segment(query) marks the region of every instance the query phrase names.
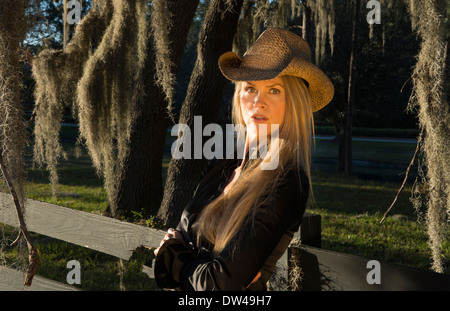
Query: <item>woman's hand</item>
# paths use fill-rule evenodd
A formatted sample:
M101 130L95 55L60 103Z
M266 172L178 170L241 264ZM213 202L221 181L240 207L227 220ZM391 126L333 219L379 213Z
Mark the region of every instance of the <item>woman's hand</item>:
M247 288L252 284L256 282L260 277L261 275L261 273L260 270L252 281L247 287Z
M184 241L183 237L181 233L172 228L170 228L163 239L164 240L161 240L159 247L156 249L154 251L155 256L157 255L160 248L168 239L172 239L173 238L177 239L181 241Z
M165 235L163 239L162 239L158 248L154 250L154 253L156 257L159 251L159 250L164 243L169 239L177 239L183 242L184 242L184 239L181 233L178 231L172 228L170 228ZM251 282L247 287L254 283L260 278L261 274L260 270Z

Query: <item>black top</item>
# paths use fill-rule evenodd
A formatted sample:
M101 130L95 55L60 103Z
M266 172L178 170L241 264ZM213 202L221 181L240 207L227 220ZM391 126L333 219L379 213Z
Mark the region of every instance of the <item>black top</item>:
M193 228L196 224L195 220L205 206L220 195L227 184L232 173L240 164L239 160L217 160L208 166L205 173L192 198L184 210L177 230L181 232L186 243L173 239L167 240L161 247L156 258L154 267L155 279L159 287L166 288L175 288L181 290L197 290L201 291L210 290L266 290L266 284L273 272L276 263L286 250L293 236L298 229L305 210L309 191L309 183L304 171L288 170L267 203L257 208L253 216L254 221L245 225L219 254L213 255L211 245L197 245ZM261 277L247 288L247 287L260 270Z

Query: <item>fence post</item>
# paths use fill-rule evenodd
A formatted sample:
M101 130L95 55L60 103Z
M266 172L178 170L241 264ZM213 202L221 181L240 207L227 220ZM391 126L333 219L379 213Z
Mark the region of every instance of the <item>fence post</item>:
M302 220L299 231L295 232L292 242L294 244L300 243L302 245L307 245L321 248L321 216L317 214L305 213ZM272 291L286 291L291 290L290 277L290 271L292 271L290 267L291 256L289 247L283 255L278 261L276 265L275 270L269 282L269 289Z

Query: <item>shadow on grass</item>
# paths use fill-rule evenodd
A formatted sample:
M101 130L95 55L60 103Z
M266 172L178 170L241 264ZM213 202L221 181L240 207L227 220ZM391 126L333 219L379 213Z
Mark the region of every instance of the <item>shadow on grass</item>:
M91 167L81 166L62 166L58 168L59 184L63 185L74 186L99 187L103 187L103 182L101 177L96 174L95 168ZM26 177L28 182L48 184L50 181L49 177L49 173L46 169L36 168L31 168L27 170Z

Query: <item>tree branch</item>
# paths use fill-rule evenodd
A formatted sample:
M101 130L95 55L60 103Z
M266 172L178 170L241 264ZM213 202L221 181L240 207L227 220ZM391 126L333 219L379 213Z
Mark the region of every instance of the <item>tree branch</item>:
M33 246L31 238L26 226L21 207L19 199L15 190L8 172L5 165L3 158L3 151L0 147L0 169L12 195L16 210L19 222L20 228L19 236L17 238L11 245L13 245L19 241L21 237L25 237L27 244L29 252L29 264L26 273L24 284L26 286L31 286L32 280L40 264L38 253L35 247Z
M420 146L422 142L424 134L424 130L422 129L419 135L415 151L410 163L406 171L405 177L402 184L390 206L384 214L383 218L381 219L380 224L382 224L386 217L396 202L406 183L411 168L415 162L418 153L420 149Z

